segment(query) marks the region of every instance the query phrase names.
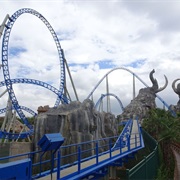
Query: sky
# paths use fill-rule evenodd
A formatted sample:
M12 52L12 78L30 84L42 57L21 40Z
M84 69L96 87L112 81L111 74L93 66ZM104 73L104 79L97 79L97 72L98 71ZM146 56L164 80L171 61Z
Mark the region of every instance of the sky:
M152 69L156 69L154 76L158 81L160 88L165 84L164 74L168 79L168 87L163 91L157 94L170 105L172 104L176 105L178 101L178 97L172 89L172 83L175 79L180 78L179 70L180 52L180 1L176 0L108 0L52 0L24 1L20 0L0 0L0 25L7 14L11 15L21 8L30 8L35 10L42 14L52 26L58 37L70 70L80 101L84 101L101 78L108 72L114 68L123 67L128 69L135 73L145 82L150 86L152 85L149 79L149 74ZM36 79L50 84L58 89L60 80L60 63L55 43L51 34L43 22L35 16L30 14L23 14L16 20L11 31L9 42L8 64L11 79L18 78L25 78ZM33 85L25 84L14 84L13 87L16 97L20 105L25 106L37 112L37 107L47 105L53 107L57 96L47 89ZM122 70L116 70L108 76L109 88L109 92L117 95L125 107L129 104L133 97L133 86L132 75L126 71ZM103 81L94 93L93 97L95 104L102 94L106 94L106 81ZM111 96L111 112L115 114L121 113L120 106L115 98ZM0 100L0 108L6 107L8 96L7 92ZM76 100L69 79L67 74L67 86L73 100ZM136 79L136 96L139 90L145 86ZM4 81L3 72L0 68L0 81ZM0 87L0 94L4 92L7 87ZM157 101L158 107L163 107L159 101ZM2 36L1 38L1 48L2 46Z

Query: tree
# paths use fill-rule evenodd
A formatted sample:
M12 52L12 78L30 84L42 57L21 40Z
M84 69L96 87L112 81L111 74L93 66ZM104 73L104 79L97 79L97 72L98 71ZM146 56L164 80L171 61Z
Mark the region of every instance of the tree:
M163 161L162 163L164 164L166 171L168 171L170 176L172 176L168 178L172 178L173 175L174 161L171 148L170 149L172 142L180 143L180 117L178 113L176 117L173 117L169 111L166 111L162 109L156 108L158 109L152 109L149 113L148 118L146 118L143 122L142 127L158 141L161 151L160 153L162 153Z

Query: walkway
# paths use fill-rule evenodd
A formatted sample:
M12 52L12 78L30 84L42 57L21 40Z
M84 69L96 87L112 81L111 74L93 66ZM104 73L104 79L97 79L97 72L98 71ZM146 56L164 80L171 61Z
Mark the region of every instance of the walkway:
M60 178L63 179L68 179L68 177L67 176L74 173L74 176L70 178L76 180L77 179L81 176L82 177L87 174L89 174L89 173L102 168L109 165L110 164L142 148L141 144L140 143L139 129L138 122L137 120L133 120L133 123L130 138L130 146L128 151L128 146L124 146L126 147L120 149L120 148L114 151L107 151L107 153L98 157L98 160L96 157L92 159L86 161L82 163L81 163L80 167L81 171L82 172L78 173L78 164L67 168L60 171ZM47 180L51 179L51 175L46 176L39 179L43 180ZM57 178L57 173L53 173L52 176L52 180L56 180ZM138 146L139 148L139 149L137 148Z

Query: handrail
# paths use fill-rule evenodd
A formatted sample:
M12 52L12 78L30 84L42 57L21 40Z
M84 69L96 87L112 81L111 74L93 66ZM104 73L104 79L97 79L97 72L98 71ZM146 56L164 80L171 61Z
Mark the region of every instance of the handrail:
M131 131L132 123L132 119L128 120L128 121L125 126L123 130L118 138L116 142L112 148L113 149L118 148L119 143L120 141L127 144L128 136L130 135Z
M154 146L153 144L154 148L151 151L151 153L144 157L140 162L130 169L126 169L127 175L128 176L127 179L131 179L132 177L138 179L138 177L141 177L143 179L151 179L155 177L149 177L146 172L143 175L142 173L142 169L145 168L145 170L143 171L147 171L147 166L146 162L147 164L152 158L156 158L155 157L156 156L158 156L158 142L153 138L148 133L142 129L143 134L147 137L148 137L148 143L149 141L151 145L153 141ZM155 165L152 165L155 170L155 166L158 166L157 162ZM155 172L154 172L150 175L153 176L157 173ZM156 157L157 159L159 158ZM139 170L139 174L138 172Z
M59 149L57 153L57 157L53 159L60 165L54 168L52 172L57 172L58 176L60 176L60 172L66 169L76 165L77 167L76 172L72 172L71 175L64 177L65 179L69 177L77 176L82 177L86 175L92 171L94 167L101 168L108 165L117 160L142 148L143 148L143 144L141 142L141 132L133 133L131 137L131 133L132 119L126 125L120 137L125 137L125 133L131 132L127 138L126 143L122 144L122 139L118 136L114 136L85 142L63 146ZM36 171L31 178L36 179L45 176L50 175L51 171L49 170L43 169L44 164L48 164L51 165L51 159L35 162L33 161L44 151L36 151L17 155L0 158L0 164L2 160L9 159L26 156L32 160L32 168L36 170ZM82 165L85 162L90 162L94 157L96 163L84 168ZM67 154L66 152L70 151L71 148L71 153ZM41 173L41 168L37 167L41 166L43 170ZM102 160L106 155L106 159ZM76 173L79 172L79 175Z

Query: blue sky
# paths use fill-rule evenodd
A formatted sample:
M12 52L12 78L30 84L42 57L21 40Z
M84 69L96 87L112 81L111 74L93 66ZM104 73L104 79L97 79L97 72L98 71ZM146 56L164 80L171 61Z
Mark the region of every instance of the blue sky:
M142 67L146 62L146 59L140 59L138 60L134 60L136 61L129 63L131 64L126 64L125 66L127 67L138 68Z
M112 68L124 66L130 69L138 75L150 86L149 73L152 69L156 70L155 76L161 87L164 83L164 74L168 77L169 83L165 91L159 94L170 104L176 104L178 100L177 95L172 91L171 84L174 79L179 78L180 36L180 24L178 20L180 17L180 2L176 1L163 1L159 0L153 1L126 1L122 0L116 1L102 1L98 0L94 1L62 1L17 1L6 0L0 2L0 18L2 21L7 13L11 16L14 12L24 7L35 9L46 18L56 32L59 39L71 71L80 101L83 101L101 78ZM51 83L54 87L59 88L60 68L60 64L56 47L52 37L46 26L35 16L29 14L25 14L18 18L13 27L10 38L9 47L9 58L10 74L11 78L25 77ZM32 86L27 86L17 85L14 87L17 98L21 105L26 106L35 110L39 106L48 104L53 107L56 97L51 93ZM132 77L127 72L119 71L113 73L109 78L110 92L120 96L125 107L131 101L132 100ZM98 99L102 93L105 93L105 83L103 82L94 95L94 99ZM4 109L7 99L4 95L0 102L0 106ZM70 93L73 94L72 89L67 78L67 83ZM137 91L143 86L137 82ZM119 109L115 105L114 110L117 114ZM0 78L2 82L4 79L1 71ZM1 91L3 93L4 87Z
M113 65L111 60L104 60L106 59L99 61L96 63L96 62L94 63L98 65L100 69L108 69L115 68L115 65ZM77 64L80 66L84 68L88 68L88 67L90 63L86 63L88 64ZM78 65L75 63L71 63L73 64L69 64L69 67L73 67Z
M12 57L10 56L14 57L12 56L17 56L22 53L26 52L27 50L22 47L11 47L9 50L9 56Z

